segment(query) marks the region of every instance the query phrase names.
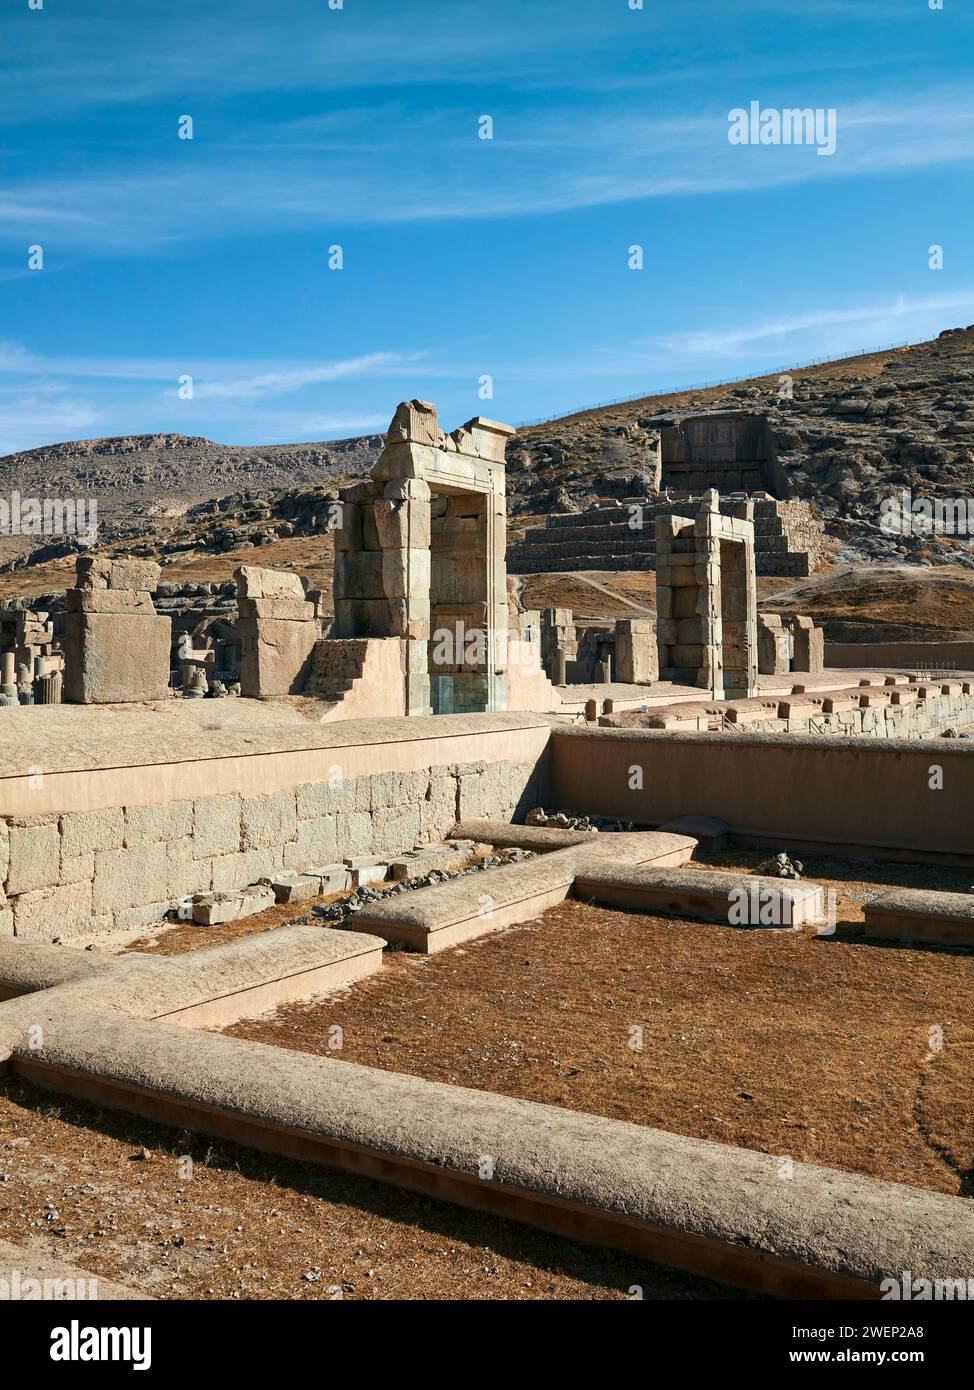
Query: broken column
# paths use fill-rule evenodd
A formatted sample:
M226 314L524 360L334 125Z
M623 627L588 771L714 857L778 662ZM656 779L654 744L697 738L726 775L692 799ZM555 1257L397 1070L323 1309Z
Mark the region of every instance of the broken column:
M615 678L617 682L629 684L653 684L659 679L659 668L655 621L648 619L618 619L615 623Z
M740 516L722 516L717 492L711 489L705 496L695 517L659 514L656 519L657 637L661 678L703 688L715 699L752 696L756 691L757 652L756 578L754 552L754 526L746 503Z
M577 661L578 641L573 612L571 608L547 608L542 610L541 633L541 658L544 669L549 679L556 684L566 684L569 663Z
M241 644L240 695L252 698L269 698L299 693L303 688L310 666L312 649L320 636L320 627L312 604L307 601L301 579L297 574L251 566L242 566L234 572L238 595L238 632Z
M816 626L811 617L795 615L791 621L794 643L794 653L793 670L814 673L824 670L824 629Z
M169 694L171 620L156 613L151 596L159 580L160 567L154 561L113 559L89 555L76 560L76 586L67 591L67 610L64 620L64 699L74 703L123 703L165 699Z
M758 674L776 675L787 674L791 669L792 638L790 631L785 627L781 616L774 614L759 614L757 621L758 657Z

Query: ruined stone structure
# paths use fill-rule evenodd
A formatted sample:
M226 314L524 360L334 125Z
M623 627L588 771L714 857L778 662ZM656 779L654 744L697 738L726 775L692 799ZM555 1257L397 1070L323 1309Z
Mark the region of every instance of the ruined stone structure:
M695 511L700 502L700 494L632 497L577 513L556 513L548 516L543 526L527 528L523 539L509 545L508 560L511 573L524 573L584 570L628 570L655 569L657 560L655 520L658 515ZM781 501L761 492L751 497L742 492L720 495L720 510L731 516L743 501L752 500L754 507L756 570L760 576L809 576L825 556L824 530L807 502Z
M239 615L237 629L240 645L240 677L241 695L252 698L269 698L299 693L304 687L310 668L312 650L320 635L320 627L313 606L306 598L303 584L297 574L243 565L233 574L237 583Z
M63 655L54 635L54 624L47 611L35 611L25 607L10 607L0 611L0 654L11 657L12 665L11 679L2 683L9 688L2 692L11 703L59 703L61 699L61 673L63 665Z
M717 491L722 513L734 517L742 500L753 500L757 574L802 577L811 574L825 556L824 528L807 503L788 499L788 480L778 464L774 432L765 414L729 412L682 418L667 416L639 422L646 429L658 431L656 458L648 480L656 486L651 492L576 513L558 513L547 516L544 526L528 528L523 539L510 547L509 564L513 573L582 570L653 569L656 563L655 521L661 514L693 514L706 492Z
M384 448L368 482L341 491L341 528L336 534L335 619L331 641L395 640L401 659L405 713L412 715L507 708L507 641L505 443L515 433L510 427L478 416L448 435L439 428L434 406L416 399L398 406ZM339 669L347 665L347 653L326 646L315 655L322 674L327 675L332 654Z
M548 678L556 684L565 684L569 678L569 667L576 661L579 643L572 610L567 608L546 608L541 612L541 659Z
M824 630L816 625L811 618L800 615L789 617L776 614L759 614L757 622L758 652L758 674L780 675L792 672L822 673L824 667Z
M64 698L72 703L94 704L166 699L169 693L170 655L170 621L155 612L151 594L159 580L160 567L152 561L114 560L97 556L79 557L76 568L76 586L67 592L67 612L64 618Z
M660 676L665 679L705 688L717 699L753 695L757 687L757 630L754 534L751 503L741 504L739 517L728 518L721 513L716 492L709 492L695 518L663 515L657 519L657 634Z

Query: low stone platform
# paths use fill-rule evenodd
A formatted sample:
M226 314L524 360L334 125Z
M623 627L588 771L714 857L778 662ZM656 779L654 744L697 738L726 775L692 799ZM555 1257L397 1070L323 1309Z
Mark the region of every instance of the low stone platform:
M356 915L347 925L428 954L532 918L567 898L578 873L609 860L623 864L679 865L688 862L697 843L691 838L654 832L586 835L586 843L557 849L530 860L443 883L377 904Z
M900 889L882 895L863 906L866 937L935 944L974 946L974 893L945 893Z
M170 957L148 956L135 952L113 957L92 957L74 949L37 942L0 939L0 998L10 999L61 986L73 988L80 1005L103 1008L107 1002L145 1017L195 1027L227 1026L233 1021L343 987L382 968L383 939L363 933L290 925L210 948Z
M733 925L731 910L736 895L745 889L753 900L753 917L757 918L760 902L771 902L776 910L777 920L765 923L753 919L739 924L751 926L794 927L822 920L822 890L810 885L797 885L772 877L748 876L717 871L669 869L625 869L607 865L580 873L575 880L573 895L581 899L646 914L694 918Z

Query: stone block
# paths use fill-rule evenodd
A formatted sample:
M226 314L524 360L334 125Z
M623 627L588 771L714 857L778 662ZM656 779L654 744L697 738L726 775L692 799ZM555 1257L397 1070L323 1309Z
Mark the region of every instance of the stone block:
M346 865L337 863L309 867L306 871L307 875L316 878L319 882L319 891L321 895L330 895L343 892L352 887L350 871Z
M166 847L169 866L167 896L170 902L195 893L208 891L212 884L212 861L194 858L195 845L192 837L188 836L181 839L169 842Z
M205 925L215 925L254 915L274 905L275 895L272 888L262 885L253 885L234 891L221 891L195 896L193 900L193 921Z
M63 886L33 890L19 894L13 904L15 931L17 936L49 941L59 936L68 936L80 933L87 929L92 915L92 884L89 880Z
M126 846L180 839L193 834L194 820L193 803L190 799L149 806L127 806L125 812L124 838ZM94 846L98 848L113 846Z
M271 887L277 903L289 903L307 900L320 895L321 880L319 877L294 871L285 871L271 877Z
M337 840L336 857L344 857L355 854L361 855L370 853L373 846L373 827L371 814L367 812L340 812L337 817Z
M245 798L241 804L241 850L282 846L295 838L297 831L296 800L294 791L289 788L276 792L264 794L254 798Z
M151 617L156 616L151 592L104 588L82 589L67 589L66 600L67 612L79 612L111 614L125 613Z
M241 644L240 681L242 695L249 698L270 698L301 692L309 673L311 652L321 633L317 620L297 621L241 617L237 623Z
M303 871L312 863L329 863L337 857L337 815L298 821L296 838L284 846L284 866L289 869Z
M86 852L74 857L66 857L62 854L59 884L64 885L85 881L92 882L94 875L94 852Z
M62 862L99 850L122 848L124 831L124 816L121 808L112 808L105 810L65 814L61 819Z
M212 888L218 891L229 891L254 882L262 878L269 878L283 868L283 850L266 848L249 851L217 858L212 861Z
M352 886L356 888L386 881L389 873L389 865L388 861L372 857L357 857L344 860L352 880Z
M69 613L64 616L63 642L65 655L64 700L75 703L122 703L166 699L169 695L171 623L166 616L144 616L134 613Z
M355 782L361 779L341 780L333 779L326 782L303 784L297 788L297 814L300 819L312 819L334 814L339 811L354 809L355 793Z
M9 864L5 889L9 896L37 889L54 887L59 883L61 862L61 844L57 821L53 819L13 821L9 827Z
M112 912L148 901L166 900L168 892L169 864L166 845L160 843L113 850L97 851L95 855L95 870L93 900L93 910L97 913Z
M14 916L12 908L0 907L0 937L7 936L12 936L14 933Z
M315 618L315 611L312 603L292 598L283 599L261 598L256 599L238 598L238 610L241 617L294 621L309 621Z
M196 857L201 859L238 853L241 847L241 798L234 792L196 800L194 807L193 837Z
M257 599L276 599L305 601L305 591L299 575L292 572L275 570L267 568L244 565L234 571L233 577L237 586L238 598Z

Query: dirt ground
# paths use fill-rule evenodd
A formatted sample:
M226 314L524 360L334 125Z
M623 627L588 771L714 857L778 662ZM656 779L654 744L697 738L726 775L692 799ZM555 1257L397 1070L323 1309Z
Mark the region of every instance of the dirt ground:
M836 890L839 929L833 937L803 931L758 931L617 912L570 900L533 922L432 957L390 952L382 973L318 1004L289 1006L275 1017L241 1022L228 1031L236 1036L566 1107L955 1194L974 1195L974 952L914 949L867 943L853 934L867 897L897 883L955 890L968 886L963 873L933 868L862 865L822 859L806 864L807 879ZM757 858L735 851L716 860L748 870ZM337 1023L343 1030L344 1050L337 1054L327 1048L328 1029Z
M10 1079L0 1082L0 1236L22 1246L40 1248L91 1273L135 1286L156 1297L207 1299L627 1300L635 1287L648 1299L742 1298L746 1295L611 1251L577 1245L535 1230L347 1175L211 1142L49 1094Z

